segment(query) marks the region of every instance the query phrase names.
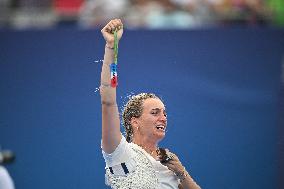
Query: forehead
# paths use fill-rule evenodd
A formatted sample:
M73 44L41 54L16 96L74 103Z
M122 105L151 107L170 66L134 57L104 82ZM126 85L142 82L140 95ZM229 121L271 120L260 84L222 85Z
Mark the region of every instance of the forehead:
M158 108L159 109L165 109L165 106L161 100L157 98L149 98L145 100L144 99L143 105L143 109L146 110L150 110Z

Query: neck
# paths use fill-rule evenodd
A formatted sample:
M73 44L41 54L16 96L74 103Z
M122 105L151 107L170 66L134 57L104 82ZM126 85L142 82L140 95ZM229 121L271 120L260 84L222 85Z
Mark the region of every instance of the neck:
M152 142L149 140L139 140L134 138L133 140L133 144L134 143L140 146L141 147L147 152L152 155L154 155L158 147L156 146L158 146L157 143L153 142Z

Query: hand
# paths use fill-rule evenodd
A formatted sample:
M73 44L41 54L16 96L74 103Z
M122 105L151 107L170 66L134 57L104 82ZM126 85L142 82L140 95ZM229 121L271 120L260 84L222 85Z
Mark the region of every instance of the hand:
M113 19L115 20L111 20L101 31L103 36L106 41L106 45L111 48L115 47L114 46L114 32L117 28L117 34L118 42L121 38L123 33L123 25L120 19Z
M166 166L167 166L169 170L173 171L173 172L178 178L180 180L179 189L189 188L196 189L201 189L201 188L191 177L185 169L177 156L173 153L166 149L166 152L167 154L170 159L164 163L161 163ZM158 156L159 160L162 160L162 157L159 153Z
M169 156L170 160L164 163L161 163L166 166L167 166L169 170L173 171L176 175L181 175L185 170L182 164L177 156L178 155L176 155L168 150L167 148L166 150L166 154ZM159 153L158 157L160 161L162 158L162 157Z

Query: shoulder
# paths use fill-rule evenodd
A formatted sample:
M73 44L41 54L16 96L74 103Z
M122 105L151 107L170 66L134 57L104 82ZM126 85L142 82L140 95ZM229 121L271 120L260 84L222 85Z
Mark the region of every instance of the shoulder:
M3 176L8 176L9 175L7 170L5 170L7 169L2 166L0 166L0 175Z
M113 166L120 163L125 162L129 159L133 157L135 154L135 152L133 151L131 143L128 143L125 138L123 135L119 144L113 152L109 154L103 151L102 151L104 159L105 159L106 164L108 167Z

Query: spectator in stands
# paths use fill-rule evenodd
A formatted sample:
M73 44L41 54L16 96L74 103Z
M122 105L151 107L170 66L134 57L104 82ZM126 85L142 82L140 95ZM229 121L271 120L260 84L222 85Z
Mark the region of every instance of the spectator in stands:
M267 11L266 10L265 5L262 0L222 0L221 3L219 2L215 9L219 17L220 24L221 23L227 25L236 25L234 24L241 25L263 25L267 23L268 19Z
M284 1L282 0L267 0L266 2L268 11L270 14L271 23L274 25L282 27L284 27Z
M40 0L42 1L34 0L13 0L13 6L14 8L13 15L11 18L11 23L12 27L17 29L36 28L48 28L56 24L56 16L53 12L52 7L52 1L50 0Z
M127 0L86 0L81 8L79 16L79 24L80 26L85 28L92 27L100 27L104 25L107 21L116 17L123 17L128 10L129 6L129 1Z

